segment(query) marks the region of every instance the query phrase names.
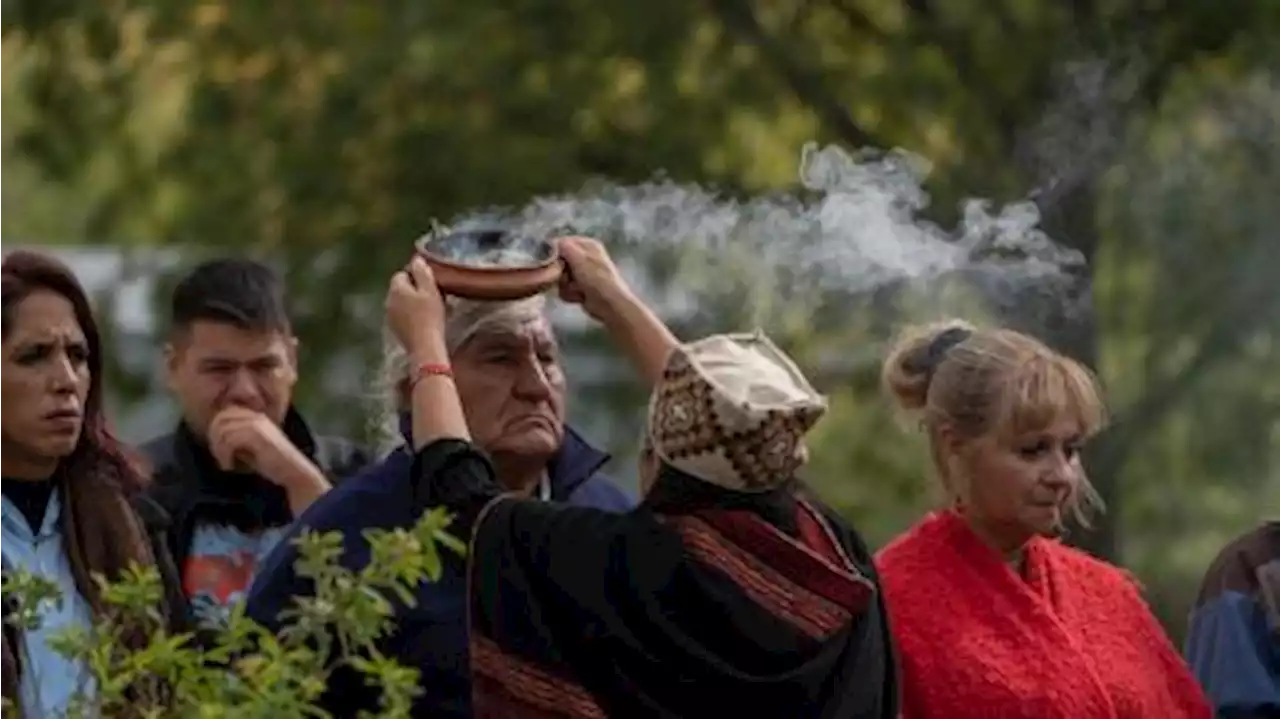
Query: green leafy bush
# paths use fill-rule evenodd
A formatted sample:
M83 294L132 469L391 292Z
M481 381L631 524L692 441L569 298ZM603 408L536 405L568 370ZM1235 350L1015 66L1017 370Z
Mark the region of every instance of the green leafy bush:
M371 548L371 562L357 573L340 566L341 538L337 533L305 533L297 539L300 555L295 570L315 583L315 596L297 598L285 618L285 629L273 634L246 617L238 606L226 621L211 631L215 641L198 646L191 634L171 634L164 630L160 613L162 586L154 568L132 568L122 580L110 584L95 576L104 591L105 617L90 627L61 631L50 643L57 652L84 662L95 688L76 695L69 717L103 717L280 719L329 717L316 703L331 672L344 665L364 674L368 682L383 689L380 712L361 716L408 718L413 700L423 691L415 668L401 666L375 649L375 641L391 632L393 600L412 605L417 584L438 579L442 570L441 550L463 553L466 547L446 531L452 518L441 508L427 512L412 530L370 530L365 533ZM3 596L17 611L6 620L25 632L37 627L47 603L61 601L57 586L48 580L22 571L4 577ZM148 639L139 650L128 651L121 637L140 626ZM6 699L4 716L17 716L15 709Z

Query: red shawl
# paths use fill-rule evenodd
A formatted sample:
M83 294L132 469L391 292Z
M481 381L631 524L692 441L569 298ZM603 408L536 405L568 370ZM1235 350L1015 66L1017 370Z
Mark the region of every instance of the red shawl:
M1018 575L952 511L932 514L882 550L876 560L902 664L903 719L960 719L984 717L1007 719L1212 719L1212 711L1202 691L1149 610L1133 582L1121 570L1053 540L1036 538L1026 548L1026 579Z

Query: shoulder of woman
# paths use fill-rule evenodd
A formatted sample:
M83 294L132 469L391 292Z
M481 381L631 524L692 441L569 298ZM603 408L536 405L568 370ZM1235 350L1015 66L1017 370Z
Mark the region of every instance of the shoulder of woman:
M940 546L947 543L945 535L940 532L942 521L938 515L930 514L902 533L896 536L874 554L877 569L883 573L909 573L923 564L933 564L941 560Z
M954 553L939 543L939 538L920 523L893 539L875 554L874 561L880 586L890 611L901 621L908 616L926 619L934 613L933 604L942 586L965 581L956 575Z
M1114 596L1117 591L1135 597L1140 597L1143 591L1141 580L1129 569L1116 565L1094 556L1082 550L1060 542L1046 541L1042 544L1050 554L1057 570L1069 573L1073 584L1084 584Z

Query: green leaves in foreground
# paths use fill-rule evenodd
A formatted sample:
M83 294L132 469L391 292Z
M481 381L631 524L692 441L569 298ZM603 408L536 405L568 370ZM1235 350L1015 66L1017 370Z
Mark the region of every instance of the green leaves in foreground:
M314 595L297 598L283 619L286 628L274 635L245 616L242 607L234 608L226 622L209 631L211 640L198 644L191 634L171 634L165 630L161 612L163 589L155 568L131 567L119 581L109 583L95 576L102 590L104 616L89 629L77 627L58 632L50 642L52 649L84 664L89 680L68 712L70 717L110 717L277 719L330 717L316 705L331 673L342 668L363 674L369 684L382 688L381 711L363 716L408 718L413 699L427 689L419 686L417 669L401 666L376 650L376 641L391 632L394 607L413 605L417 585L438 580L443 568L442 549L465 555L465 544L445 532L452 519L442 508L428 511L411 530L366 530L370 563L356 572L342 565L343 541L339 533L305 533L296 540L300 555L295 570L315 586ZM61 601L56 584L21 570L3 578L4 603L17 609L4 620L23 631L34 630L51 602ZM5 716L15 709L6 699Z

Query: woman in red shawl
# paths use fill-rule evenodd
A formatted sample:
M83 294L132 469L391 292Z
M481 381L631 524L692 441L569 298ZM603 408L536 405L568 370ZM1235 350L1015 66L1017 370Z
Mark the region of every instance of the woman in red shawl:
M931 514L879 552L876 559L902 664L903 719L964 719L969 716L1008 719L1154 719L1209 718L1213 715L1202 691L1146 605L1137 586L1126 572L1057 541L1067 513L1083 520L1100 502L1085 477L1079 458L1080 445L1103 425L1104 412L1094 378L1084 367L1027 336L1008 330L979 330L958 322L908 332L884 363L884 384L902 408L914 414L928 436L936 468L951 507Z

